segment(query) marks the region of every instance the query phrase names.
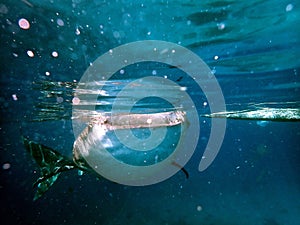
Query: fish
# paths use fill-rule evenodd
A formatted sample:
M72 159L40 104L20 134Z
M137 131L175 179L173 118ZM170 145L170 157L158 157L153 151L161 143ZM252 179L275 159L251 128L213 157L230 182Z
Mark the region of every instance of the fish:
M97 174L95 176L101 176L93 170L85 159L85 156L89 154L90 150L96 141L102 140L101 134L105 136L107 130L131 129L148 128L175 126L185 122L185 112L183 111L176 110L174 111L145 114L123 114L108 116L99 115L98 117L93 117L89 123L74 142L73 147L73 158L72 160L61 154L57 151L51 148L22 136L22 142L27 152L31 155L38 165L40 170L40 176L32 186L37 189L33 199L35 201L44 195L60 176L62 172L68 171L76 169L80 171ZM187 178L189 177L187 172L181 165L180 168L185 174ZM178 163L174 162L172 164L178 167Z

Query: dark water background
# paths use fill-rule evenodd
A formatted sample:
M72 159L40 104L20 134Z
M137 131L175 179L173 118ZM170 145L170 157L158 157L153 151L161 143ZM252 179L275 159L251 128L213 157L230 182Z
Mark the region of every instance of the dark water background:
M210 134L210 119L200 119L201 131L197 148L192 158L185 167L191 174L187 180L182 172L161 183L145 187L133 187L116 184L104 179L99 180L92 174L78 175L76 171L66 172L42 198L33 203L34 191L31 186L38 177L37 165L26 152L20 141L21 132L35 140L54 148L70 158L74 139L71 121L56 118L45 122L30 122L36 115L34 108L37 103L48 101L40 91L44 89L32 82L79 80L88 66L100 55L117 46L133 41L150 39L163 40L181 44L199 55L215 73L223 92L228 109L242 109L250 103L279 102L299 102L300 45L299 28L300 5L298 1L273 0L263 1L87 1L15 1L0 1L1 43L1 92L0 100L1 106L1 147L0 169L1 224L165 224L201 224L206 225L225 224L294 225L300 224L300 150L299 141L300 131L299 122L288 122L228 121L224 142L216 159L208 169L200 173L198 165ZM198 109L202 113L201 104L206 98L196 87L192 87L193 96L199 96ZM18 20L25 17L30 23L30 29L26 30L19 28ZM62 94L64 111L70 114L70 105L67 101L70 96ZM27 55L28 49L34 52L34 58ZM178 80L180 76L175 73L171 79ZM51 56L54 51L58 52L58 57ZM187 82L185 76L181 82ZM138 73L137 68L132 74Z

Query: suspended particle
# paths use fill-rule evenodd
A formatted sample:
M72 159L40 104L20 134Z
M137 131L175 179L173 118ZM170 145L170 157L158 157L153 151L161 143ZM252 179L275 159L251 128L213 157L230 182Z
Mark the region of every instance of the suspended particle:
M74 97L72 100L72 102L74 105L78 105L80 103L80 99L78 97Z
M113 34L113 35L116 39L120 38L120 33L118 31L114 31Z
M12 98L15 102L16 100L17 102L18 98L16 94L12 94Z
M54 51L53 50L52 55L54 58L58 57L58 52Z
M187 87L180 87L180 91L187 91Z
M221 30L225 29L225 23L218 23L217 26L219 30Z
M18 22L19 27L22 29L26 30L30 28L30 24L29 21L24 18L21 18Z
M2 166L3 169L6 170L10 169L11 168L11 164L9 163L4 163Z
M56 99L57 103L61 103L65 100L61 97L57 97Z
M59 26L64 26L64 21L63 20L59 18L60 19L56 19L58 20L56 21Z
M286 7L286 12L288 12L292 10L293 9L293 5L292 4L288 4Z
M200 211L198 212L202 211L202 206L198 205L197 207L197 211Z
M76 27L75 33L76 35L80 35L81 32L80 31L78 27Z
M34 57L34 55L33 51L29 50L27 50L27 55L30 57Z

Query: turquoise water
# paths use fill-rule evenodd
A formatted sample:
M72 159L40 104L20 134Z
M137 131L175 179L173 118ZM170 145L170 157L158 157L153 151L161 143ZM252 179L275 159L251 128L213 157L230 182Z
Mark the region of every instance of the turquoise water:
M12 0L0 2L1 43L1 89L0 93L1 111L1 158L0 188L1 202L1 224L96 224L115 225L119 224L208 225L219 224L298 225L300 220L300 189L299 122L280 122L248 120L227 120L226 133L219 153L211 165L203 172L198 171L199 163L209 139L212 119L199 117L200 133L197 148L185 167L189 174L189 178L181 171L165 181L153 185L136 187L121 185L105 179L100 179L92 173L64 172L53 186L38 201L32 202L35 191L32 187L39 175L38 167L21 143L21 135L48 146L71 158L74 139L71 120L72 110L73 89L89 66L101 55L118 46L131 42L145 40L163 40L183 46L195 53L210 67L222 90L227 110L243 110L254 104L284 106L290 101L293 108L299 108L300 37L298 31L300 11L299 1L272 0L262 1L112 1L55 1ZM163 64L141 63L129 66L117 72L105 89L108 95L99 100L101 110L110 111L113 101L123 86L135 79L151 75L165 77L186 88L197 108L199 115L210 112L205 93L181 70ZM137 104L135 110L139 111L162 108L162 102L149 103L147 99ZM164 103L164 108L168 109L170 105Z

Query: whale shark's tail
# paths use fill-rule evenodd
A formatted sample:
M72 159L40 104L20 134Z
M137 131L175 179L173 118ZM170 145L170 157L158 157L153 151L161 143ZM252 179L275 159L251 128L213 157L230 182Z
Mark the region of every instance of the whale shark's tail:
M36 200L42 196L53 184L59 176L61 172L77 168L74 162L66 158L56 151L50 148L43 145L39 144L24 137L21 138L26 149L34 159L38 165L40 169L40 176L33 186L37 188L37 192L36 192L33 200Z

